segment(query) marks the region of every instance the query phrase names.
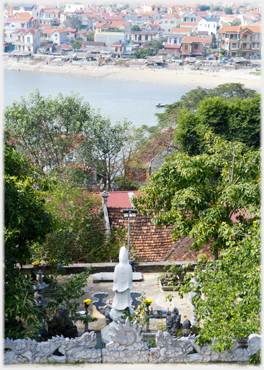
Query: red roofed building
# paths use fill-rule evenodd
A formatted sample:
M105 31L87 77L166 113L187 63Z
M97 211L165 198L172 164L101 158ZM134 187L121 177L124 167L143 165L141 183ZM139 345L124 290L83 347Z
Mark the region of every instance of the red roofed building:
M240 55L247 59L261 59L261 45L262 41L261 28L257 26L226 26L219 30L219 34L221 35L221 48L227 51L231 57L236 55L240 51Z
M201 38L197 36L187 36L182 40L182 44L181 48L182 56L183 58L190 57L202 57L203 55L204 48L206 44L211 44L211 38Z
M40 46L40 31L37 29L16 29L13 35L14 35L14 40L13 45L15 46L15 50L18 51L24 51L28 52L35 53Z
M210 259L212 256L209 245L204 246L199 252L189 251L189 247L193 244L194 239L187 237L174 242L171 235L172 226L168 227L158 227L153 224L150 216L147 216L137 213L137 217L130 218L130 248L134 249L134 253L138 259L145 262L172 261L195 261L199 253L207 253ZM105 223L109 229L116 230L118 228L128 230L128 218L124 218L123 213L125 208L133 208L132 199L133 196L137 196L138 192L136 191L115 191L117 192L99 193L97 192L92 194L100 195L107 201L103 205L104 209Z
M60 29L48 28L43 30L44 39L52 41L53 43L58 45L59 44L67 42L67 31L64 29Z

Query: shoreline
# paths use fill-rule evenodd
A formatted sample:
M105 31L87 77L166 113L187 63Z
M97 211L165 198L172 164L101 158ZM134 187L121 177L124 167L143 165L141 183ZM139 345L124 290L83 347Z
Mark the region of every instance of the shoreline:
M47 65L42 63L32 64L13 61L9 60L7 64L6 60L3 64L3 70L21 71L64 74L75 76L80 76L84 78L102 78L127 81L145 83L170 84L188 86L216 87L221 84L230 83L242 83L246 88L250 88L259 91L261 90L261 76L250 74L251 70L246 69L228 70L192 70L185 66L184 70L156 69L143 66L118 67L110 65L100 66L87 65L83 66L66 64L59 66L49 64Z

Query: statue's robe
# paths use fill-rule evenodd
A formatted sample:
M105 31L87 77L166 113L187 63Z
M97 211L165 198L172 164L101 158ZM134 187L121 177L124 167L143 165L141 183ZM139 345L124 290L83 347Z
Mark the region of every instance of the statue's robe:
M115 291L115 297L111 306L117 310L123 310L128 307L131 307L131 301L130 290L132 289L133 283L132 284L133 277L132 268L130 264L129 265L127 250L125 247L121 247L119 255L119 264L115 267L114 274L114 284L112 290Z

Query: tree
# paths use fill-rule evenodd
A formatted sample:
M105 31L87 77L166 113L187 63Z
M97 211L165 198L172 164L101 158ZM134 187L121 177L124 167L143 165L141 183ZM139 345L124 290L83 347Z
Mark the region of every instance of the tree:
M130 29L130 31L133 31L131 32L136 31L140 31L141 30L139 26L137 25L132 25Z
M196 155L204 152L205 146L204 135L206 131L211 130L217 135L221 135L224 139L232 141L239 141L255 148L259 148L260 144L260 95L256 95L254 98L242 100L236 97L230 101L222 97L206 98L204 99L195 113L192 113L186 109L179 111L177 119L177 126L175 132L175 137L178 149L191 155Z
M237 20L236 20L230 24L232 25L230 26L240 26L241 25L241 21Z
M245 231L255 220L255 209L259 206L260 198L260 154L258 150L251 149L240 143L230 143L210 133L207 137L209 148L208 153L191 157L184 153L177 153L173 160L168 161L162 165L160 171L151 176L152 183L140 189L140 193L132 202L139 211L152 217L153 223L158 226L173 226L172 233L174 240L187 236L195 239L191 249L198 250L204 245L210 242L212 251L217 260L219 251L227 248L230 242L229 237L226 233L226 229L232 229L232 238L237 242L241 240L241 236ZM234 217L239 221L234 223Z
M114 181L116 186L117 186L117 191L122 191L137 190L139 189L139 185L128 178L126 178L122 176L117 176Z
M233 14L233 12L232 8L228 7L224 9L225 14Z
M201 105L205 98L211 98L220 97L226 100L226 106L235 107L231 101L235 98L242 100L257 99L252 101L255 113L251 112L250 116L256 124L255 128L258 132L259 126L259 120L258 116L259 108L259 98L254 90L244 88L242 84L238 83L233 83L229 84L223 84L213 89L209 89L198 87L190 91L181 97L180 101L174 103L167 106L164 113L156 114L159 122L159 127L165 128L169 126L176 127L176 134L177 138L176 145L180 143L181 148L188 151L192 147L196 154L200 149L200 145L203 141L203 132L198 133L199 129L195 124L200 125L201 121L198 118L197 112L199 111L199 106ZM195 121L191 122L187 120L190 124L190 127L181 125L179 123L179 117L183 122L186 117L194 117ZM189 135L195 139L196 143L192 143L186 135ZM185 144L180 140L184 139L189 149L185 148ZM241 101L241 105L246 108L248 103L243 104ZM243 141L248 139L244 135L243 139L238 139ZM187 110L186 115L185 116L182 110ZM198 139L199 146L195 149ZM213 125L210 130L214 130ZM232 114L235 114L235 108ZM223 104L225 105L224 101L222 100ZM241 119L243 118L241 113Z
M73 261L94 262L98 262L116 260L118 256L119 245L114 241L115 236L112 232L110 240L106 240L105 227L103 214L100 210L102 199L82 189L74 188L65 183L62 185L58 184L52 191L47 192L47 207L57 220L57 229L52 233L48 234L45 243L38 243L33 246L32 251L32 260L57 260L58 263L69 263Z
M231 348L233 339L240 340L248 336L253 333L260 333L261 321L260 323L261 311L261 277L260 275L261 259L260 223L257 219L244 234L242 240L236 243L233 239L232 234L232 229L226 231L231 237L232 242L227 250L221 252L219 261L208 261L205 268L198 263L194 276L198 282L193 284L192 276L186 274L185 281L185 285L180 288L179 293L181 297L191 290L201 293L194 297L193 302L196 307L195 313L200 331L200 335L197 341L200 345L208 343L212 343L212 348L220 352ZM203 293L203 299L200 298Z
M144 44L151 46L150 47L156 51L154 52L158 53L159 50L164 48L164 43L168 40L165 38L163 38L157 41L148 41Z
M205 11L210 10L210 6L208 5L200 5L197 7L201 10L199 11Z
M73 49L80 49L82 47L83 43L84 42L80 40L76 40L73 44L73 46L72 44Z
M142 48L138 50L133 53L133 57L134 57L138 59L145 59L149 56L154 56L155 54L155 52L150 48L144 49Z
M79 30L81 29L82 25L82 21L79 17L75 17L73 16L71 17L67 17L66 23L71 27L76 29Z
M87 41L94 41L94 32L88 32L87 39Z
M27 155L35 166L40 167L44 173L50 167L53 174L61 181L66 181L71 177L73 182L76 181L76 185L90 187L95 186L92 172L96 170L105 185L108 180L109 187L118 171L118 167L122 156L121 149L126 141L129 123L125 121L120 123L111 124L110 119L103 118L98 111L92 110L89 104L83 101L79 95L72 93L68 96L58 95L54 98L41 96L38 90L35 94L31 94L27 102L24 97L20 102L15 102L5 110L5 125L17 141L15 146Z
M222 7L218 6L214 6L209 10L212 11L221 11L222 9Z
M211 47L212 49L216 49L217 47L217 42L215 34L212 35Z
M4 267L5 269L5 337L14 338L32 337L39 331L39 325L40 311L31 295L33 282L24 275L19 273L18 265L22 266L30 256L30 249L33 243L44 241L47 234L54 230L55 224L50 213L46 210L45 201L43 190L47 189L48 183L41 175L37 169L31 166L27 158L16 152L12 146L13 138L12 139L6 131L6 144L4 149L5 167L4 181L5 217L4 231L5 245Z

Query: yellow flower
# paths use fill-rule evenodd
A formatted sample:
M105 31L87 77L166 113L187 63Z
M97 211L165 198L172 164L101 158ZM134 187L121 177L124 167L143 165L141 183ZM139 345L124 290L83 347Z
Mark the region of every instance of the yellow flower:
M152 302L153 301L149 299L145 299L144 302L146 305L150 305Z
M83 301L84 304L88 306L89 306L90 302L91 304L91 299L87 299Z

